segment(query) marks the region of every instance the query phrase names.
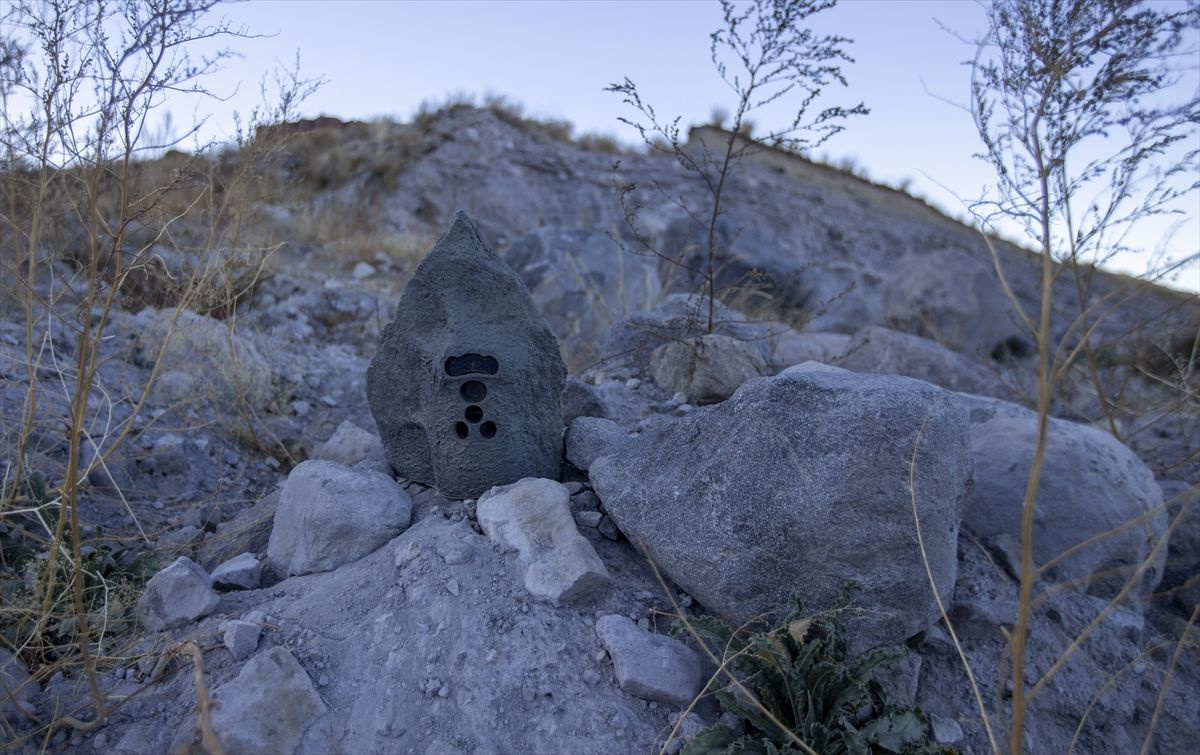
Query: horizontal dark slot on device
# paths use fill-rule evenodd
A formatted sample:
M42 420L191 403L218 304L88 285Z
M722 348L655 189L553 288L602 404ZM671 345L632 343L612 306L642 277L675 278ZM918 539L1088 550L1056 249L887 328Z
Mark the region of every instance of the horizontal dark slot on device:
M444 368L447 375L453 377L471 374L496 375L498 371L498 362L494 357L472 353L451 357L446 360Z

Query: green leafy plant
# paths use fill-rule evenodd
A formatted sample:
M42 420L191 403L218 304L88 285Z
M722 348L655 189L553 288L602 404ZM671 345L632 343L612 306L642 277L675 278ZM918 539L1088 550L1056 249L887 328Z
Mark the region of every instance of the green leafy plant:
M926 753L953 752L929 743L929 723L919 708L894 706L874 675L900 659L903 653L877 648L857 658L848 658L845 628L837 616L849 607L856 583L845 584L834 611L820 618L806 616L798 598L784 622L771 630L746 634L710 617L688 620L688 631L718 651L723 666L739 683L715 690L723 707L745 719L754 731L740 736L722 723L708 727L688 741L683 755L716 755L720 753L760 753L767 755L816 752L825 755L885 753ZM709 688L720 680L715 676Z

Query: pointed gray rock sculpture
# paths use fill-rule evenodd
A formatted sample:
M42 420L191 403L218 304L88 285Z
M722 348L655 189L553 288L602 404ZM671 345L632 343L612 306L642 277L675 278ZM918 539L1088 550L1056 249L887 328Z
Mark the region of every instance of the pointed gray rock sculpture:
M390 465L399 476L436 487L443 495L459 498L475 497L495 485L509 484L526 477L559 478L563 428L558 402L567 373L555 337L519 278L486 244L473 222L461 210L418 268L402 294L394 320L383 329L378 349L367 372L367 396Z

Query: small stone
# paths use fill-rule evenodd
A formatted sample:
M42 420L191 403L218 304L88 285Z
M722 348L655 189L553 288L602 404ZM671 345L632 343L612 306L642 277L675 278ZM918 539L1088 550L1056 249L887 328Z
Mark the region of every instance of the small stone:
M273 470L277 470L281 468L281 464L279 460L273 457L267 457L264 462L267 467Z
M952 719L943 717L936 714L930 714L930 721L933 735L936 742L940 744L948 745L952 745L962 740L964 735L961 725L956 721Z
M599 673L593 669L589 668L584 670L582 677L585 682L590 685L595 685L602 679Z
M601 534L605 537L616 542L620 539L621 535L620 531L613 520L605 514L602 518L597 526Z
M262 564L253 553L246 552L224 562L213 571L212 578L213 584L217 587L236 589L255 589L261 584Z
M181 557L151 578L137 604L137 616L142 625L148 629L155 631L186 625L213 612L219 603L219 598L213 590L211 577L197 564L186 557Z
M314 451L312 458L333 461L348 467L352 467L360 462L373 459L383 460L384 454L382 443L376 435L346 420L341 423L331 437Z
M637 378L631 378L626 381L625 386L628 390L635 390L639 388L641 384L641 380Z
M612 658L618 681L623 690L643 699L664 702L683 707L691 703L703 686L701 661L692 650L678 640L642 630L626 617L614 614L601 617L596 624L596 633Z
M360 280L368 278L376 273L375 267L365 262L359 262L354 267L351 274L353 278Z
M318 679L318 685L322 687L328 686L330 683L330 677L326 674L321 674Z
M92 739L92 744L96 751L103 751L107 744L107 735L103 732L98 732Z
M581 482L575 481L566 482L561 484L567 489L569 496L574 496L585 490L585 486Z
M234 620L221 624L224 645L233 655L237 660L243 660L251 655L257 649L262 630L260 624L239 620Z
M678 391L673 394L671 401L674 405L679 405L687 402L688 399L686 394L682 391Z
M571 498L571 505L572 511L587 511L600 509L600 500L593 491L585 490Z
M296 750L305 731L313 720L328 710L307 674L293 655L281 647L273 647L249 660L235 678L214 690L212 698L219 703L212 711L211 724L226 752L292 752Z
M320 397L321 402L330 407L336 407L338 403L337 399L330 394L326 393Z
M591 528L595 529L599 526L604 515L597 511L580 511L573 514L575 521L579 526Z
M449 697L450 692L450 688L447 684L443 684L437 693L437 696L444 699Z
M312 406L308 401L302 400L298 400L293 402L291 406L293 414L298 417L305 417L311 412Z
M645 631L650 631L650 622L648 618L645 617L637 619L636 623L639 628Z
M445 583L445 587L448 592L452 595L456 597L460 594L460 586L457 580L452 579Z

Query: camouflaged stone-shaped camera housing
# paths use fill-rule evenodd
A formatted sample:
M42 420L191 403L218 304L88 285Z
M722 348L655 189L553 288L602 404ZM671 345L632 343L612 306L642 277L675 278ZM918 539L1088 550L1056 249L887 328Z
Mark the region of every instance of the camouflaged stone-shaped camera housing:
M401 295L394 320L383 329L378 349L367 372L367 396L390 464L399 476L433 486L451 498L476 497L491 487L530 477L558 479L563 432L559 401L567 373L555 337L517 275L487 246L473 222L461 210L418 268Z

